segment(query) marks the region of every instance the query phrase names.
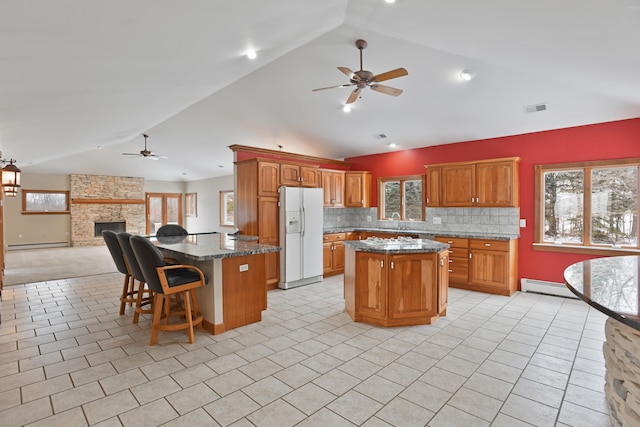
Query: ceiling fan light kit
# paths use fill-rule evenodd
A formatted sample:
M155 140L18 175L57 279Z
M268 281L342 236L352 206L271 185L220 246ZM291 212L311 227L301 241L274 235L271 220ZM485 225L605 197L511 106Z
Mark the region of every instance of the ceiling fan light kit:
M368 87L372 90L381 93L393 96L399 96L403 90L379 84L380 82L408 75L407 69L399 68L383 73L375 75L371 72L363 69L362 52L368 45L365 40L359 39L354 43L360 52L360 69L355 72L346 67L337 67L339 71L343 72L351 81L347 84L313 89L313 91L318 91L327 89L356 86L347 99L346 104L350 104L354 102L360 97L362 90Z

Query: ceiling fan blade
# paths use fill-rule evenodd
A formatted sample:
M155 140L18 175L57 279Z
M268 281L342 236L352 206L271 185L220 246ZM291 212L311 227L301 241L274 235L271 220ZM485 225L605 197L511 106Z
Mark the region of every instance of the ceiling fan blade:
M369 81L372 82L379 82L391 79L408 75L408 71L406 69L402 68L398 68L394 70L393 70L373 76Z
M339 85L327 87L312 89L312 91L318 91L335 88L341 88L355 85L353 84L342 84L340 85Z
M159 157L155 155L152 154L152 155L145 156L143 157L148 158L156 161L159 160Z
M403 91L399 89L377 84L373 84L370 86L370 90L371 89L378 92L393 96L399 96Z
M346 67L337 67L339 70L349 77L350 80L359 81L361 81L361 78L353 72L353 71Z
M355 102L357 99L359 95L361 88L359 88L359 87L352 91L347 100L345 103L345 104L349 104Z
M140 154L138 153L122 153L122 155L133 156L140 156Z

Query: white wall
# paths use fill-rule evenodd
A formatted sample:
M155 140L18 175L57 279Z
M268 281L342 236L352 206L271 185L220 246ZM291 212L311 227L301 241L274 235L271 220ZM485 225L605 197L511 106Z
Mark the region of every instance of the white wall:
M185 182L161 181L145 180L144 187L144 191L147 193L185 193Z
M233 231L233 227L225 226L220 226L220 191L225 191L234 190L234 175L212 178L196 181L187 182L185 186L185 193L197 193L197 217L185 217L185 227L190 233L213 232L220 232L227 233Z

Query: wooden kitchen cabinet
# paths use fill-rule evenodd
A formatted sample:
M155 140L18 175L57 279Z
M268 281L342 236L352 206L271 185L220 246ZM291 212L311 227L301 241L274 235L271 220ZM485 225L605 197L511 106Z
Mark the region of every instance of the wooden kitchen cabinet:
M300 186L314 188L319 187L320 180L319 177L319 171L317 167L313 166L308 166L291 163L280 162L280 184L287 186Z
M446 314L447 286L446 268L443 263L447 255L446 251L430 253L386 254L357 251L351 248L345 248L345 305L347 313L356 321L361 321L383 326L402 326L432 323L441 314Z
M344 246L343 242L346 238L346 233L332 233L323 235L323 276L325 277L344 273Z
M429 167L427 171L427 196L426 205L429 207L438 207L442 205L441 194L441 167Z
M258 196L273 197L278 197L279 179L280 167L278 163L266 161L256 161L256 163L258 178L257 182L258 186Z
M449 256L448 252L444 251L438 254L438 292L437 313L441 316L445 316L448 303L449 272Z
M371 207L371 172L365 171L347 171L345 174L345 199L344 203L345 207Z
M451 245L448 252L449 258L448 263L449 283L451 287L502 295L511 295L518 289L517 282L518 239L506 240L476 239L456 238L437 236L435 240Z
M321 170L321 179L323 191L323 203L325 207L344 207L345 176L345 171L339 171Z
M515 157L474 162L464 162L435 165L426 165L428 180L428 206L457 207L519 207L519 158ZM435 204L431 201L435 198Z

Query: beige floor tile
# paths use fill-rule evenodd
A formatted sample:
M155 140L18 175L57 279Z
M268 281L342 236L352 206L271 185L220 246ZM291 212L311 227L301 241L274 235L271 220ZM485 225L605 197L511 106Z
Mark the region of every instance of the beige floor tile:
M232 370L204 382L215 391L218 395L223 396L229 395L254 382L251 378L238 370Z
M404 390L404 387L396 383L384 378L378 374L376 374L362 382L353 389L358 392L383 404L386 404Z
M280 399L247 416L248 421L259 427L268 427L272 426L287 427L296 425L306 417L306 415L283 400Z
M205 364L200 363L191 367L175 372L170 376L183 388L187 388L198 383L208 380L217 376L217 373L215 372Z
M393 426L404 426L402 427L422 426L426 425L435 414L435 413L428 410L402 398L395 398L376 413L376 417L379 418Z
M256 361L240 367L237 369L251 378L256 381L271 375L283 369L281 366L270 360L265 358L266 359L260 359Z
M489 422L491 422L498 413L503 402L499 400L465 387L461 387L446 404L449 405Z
M553 387L534 381L522 377L513 388L512 393L519 396L556 408L559 408L562 402L564 394L564 390Z
M9 421L12 425L19 426L24 425L38 421L50 416L53 414L49 398L45 397L40 399L23 404L19 406L15 406L9 409L3 411L0 415L0 419Z
M101 386L107 395L110 395L136 386L148 382L148 378L138 369L133 369L122 373L105 378L104 378L99 381Z
M166 400L162 398L126 412L119 415L119 417L124 427L154 426L158 426L178 417L178 414Z
M283 397L283 399L296 408L308 415L310 415L321 409L332 401L336 399L336 396L326 391L313 383L308 383Z
M383 405L376 401L364 395L353 390L351 390L341 396L329 404L327 408L356 424L361 424L379 410Z
M609 415L583 406L576 405L570 402L565 402L562 406L558 419L558 421L572 427L580 427L584 426L595 427L611 427L611 422Z
M293 388L298 388L320 376L320 373L301 364L295 364L276 373L273 376Z
M434 366L421 376L420 380L427 383L452 393L456 392L462 385L466 381L465 377L440 368L436 366Z
M219 399L205 406L204 408L214 419L218 423L223 426L227 426L261 408L259 405L243 393L238 391Z
M138 407L138 403L130 391L127 390L93 401L82 406L89 424L97 424L98 422L105 421L111 418Z
M75 386L68 375L63 375L47 380L32 384L22 387L22 399L24 403L31 401L36 400L42 397L49 396L63 391L72 389Z
M505 402L500 412L515 418L519 420L527 422L540 427L553 426L558 413L558 409L534 401L526 398L511 394Z
M98 382L94 382L60 392L51 396L51 401L55 414L60 413L72 408L80 406L86 403L94 401L103 398L105 395Z
M344 418L325 408L323 408L309 417L302 421L299 425L299 427L325 427L329 426L336 427L351 427L356 425L354 424Z
M335 369L312 381L313 383L338 396L343 394L361 382L359 379L349 374L338 369Z
M262 406L265 406L288 393L292 391L293 389L283 382L272 376L269 376L243 388L242 391L255 401Z
M420 381L416 381L400 393L399 397L414 403L434 413L440 410L453 394L432 385Z
M117 373L113 367L110 363L104 363L104 364L93 366L88 368L73 372L70 374L71 378L76 386L85 384L105 378L107 378L117 374Z
M163 427L185 427L208 426L215 427L221 425L216 422L213 419L203 408L199 408L189 413L184 415L183 415L170 421L163 425Z

